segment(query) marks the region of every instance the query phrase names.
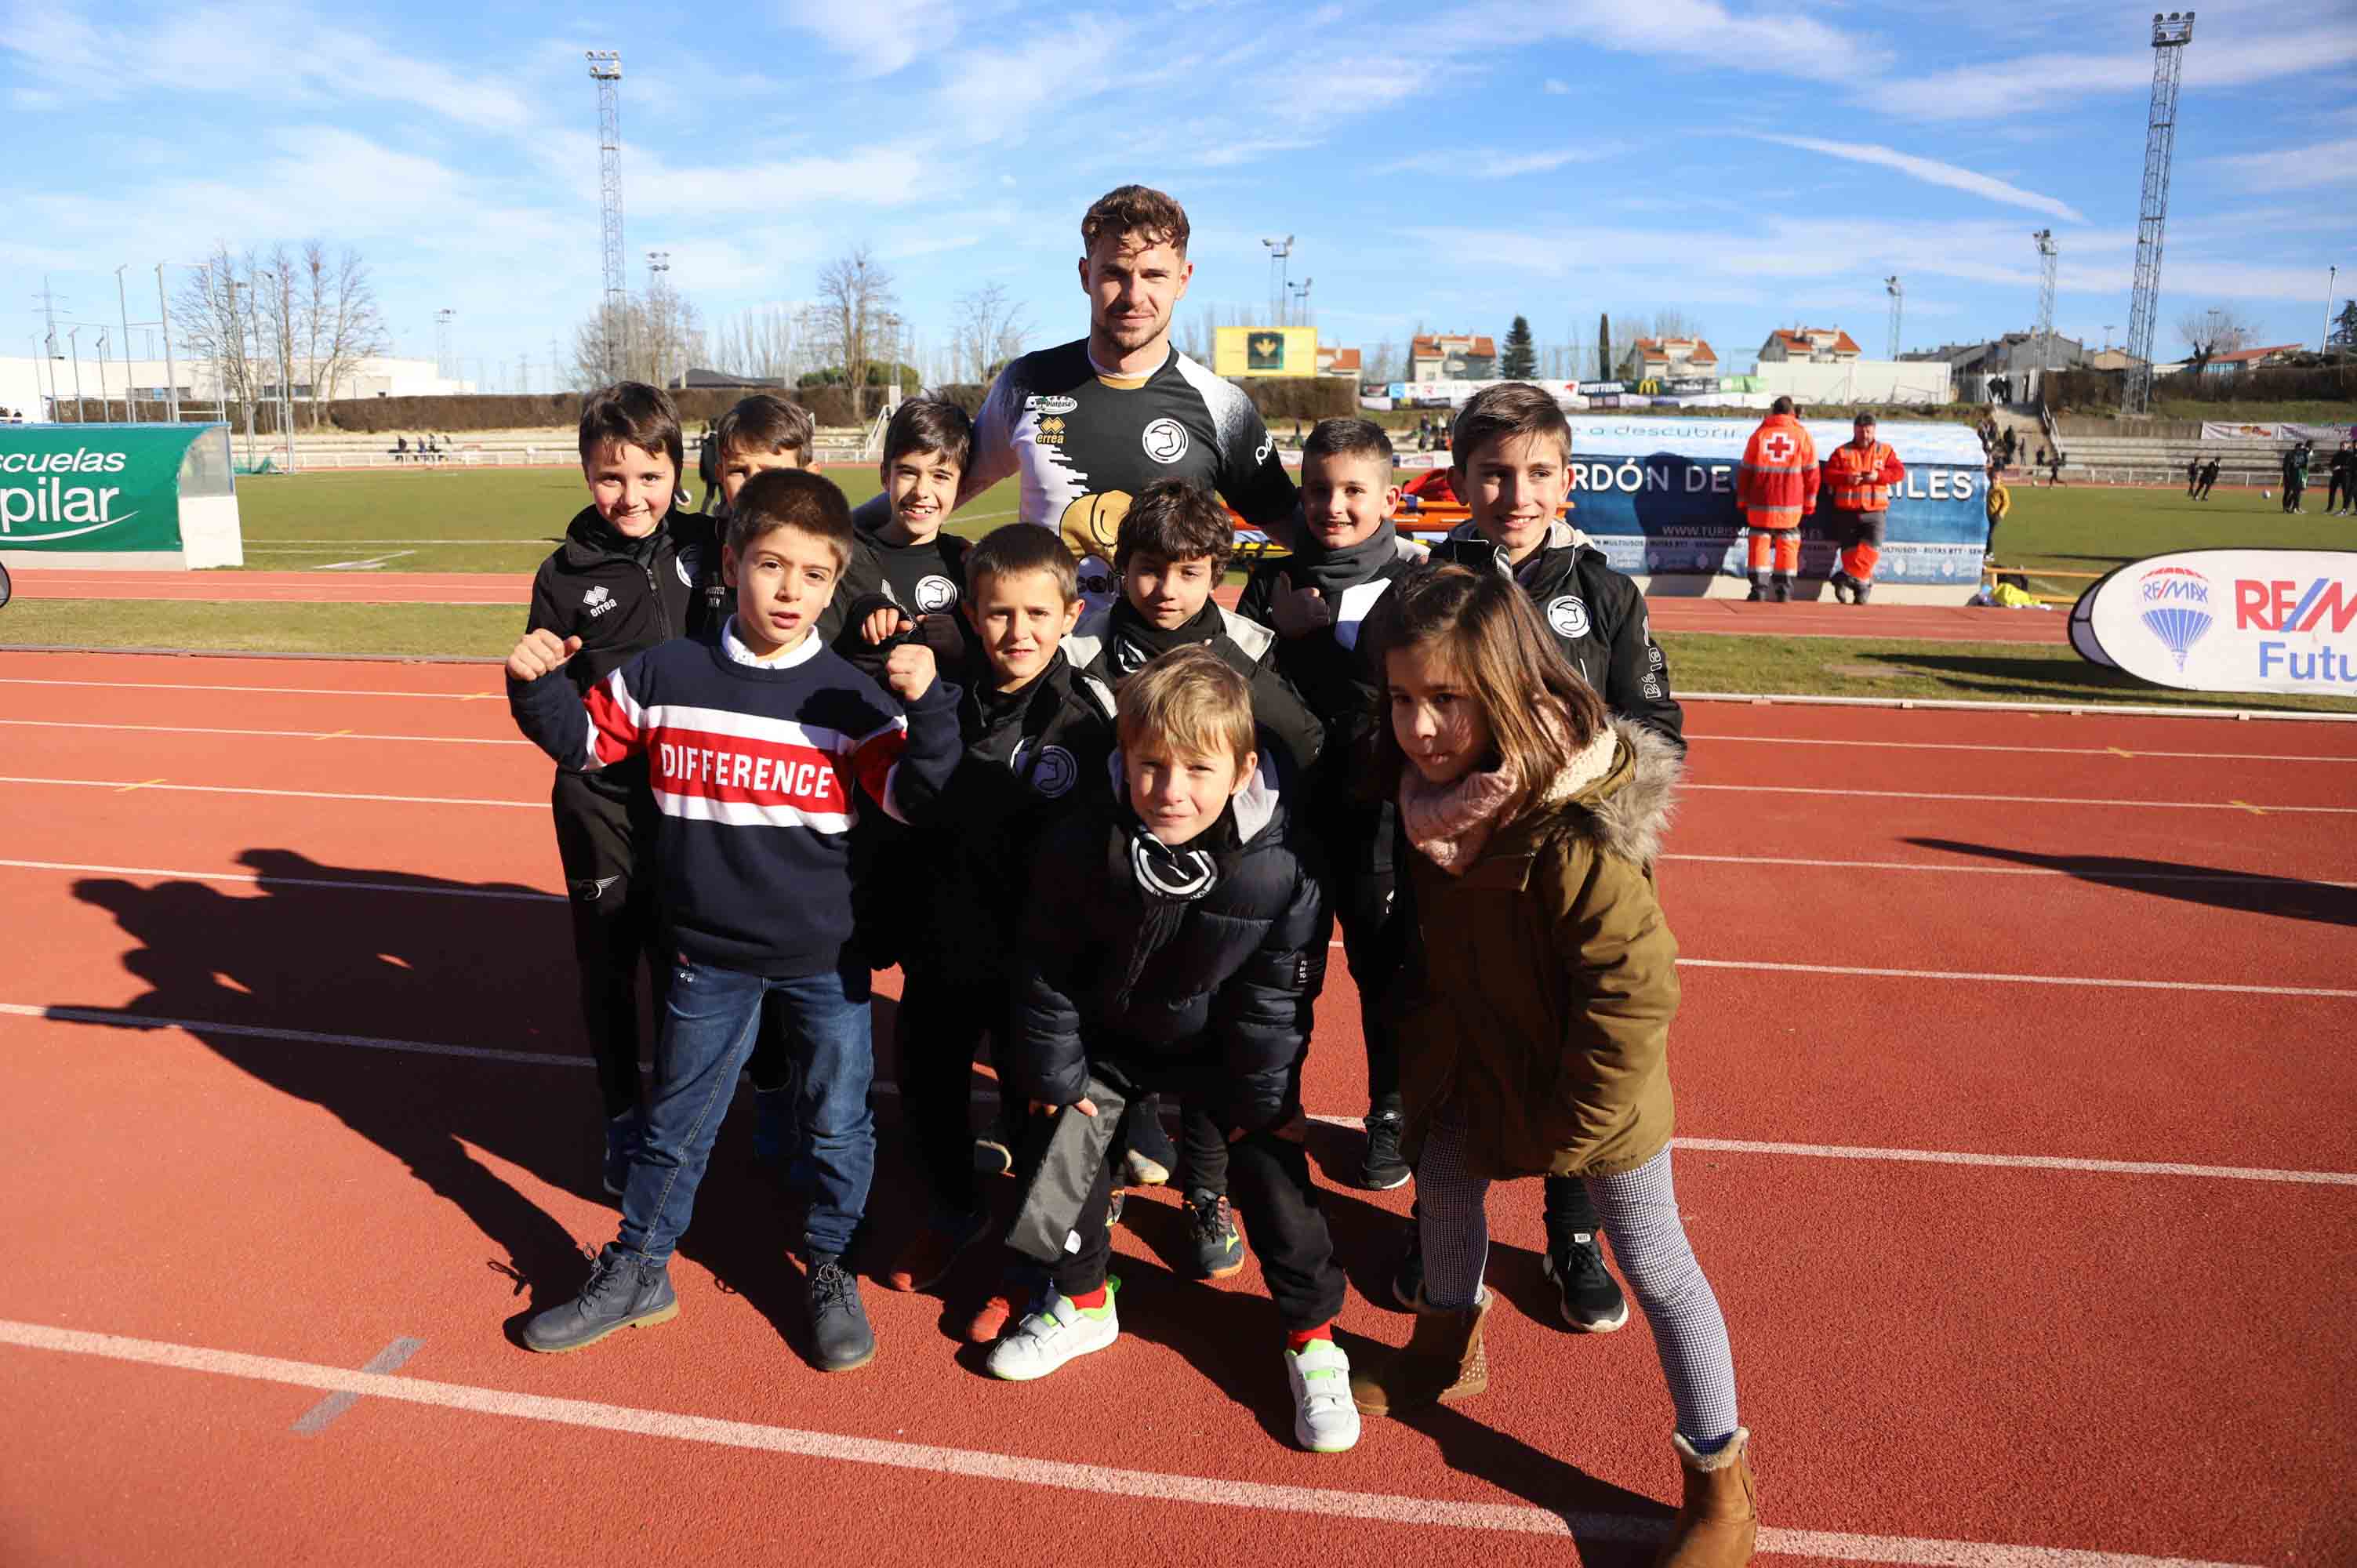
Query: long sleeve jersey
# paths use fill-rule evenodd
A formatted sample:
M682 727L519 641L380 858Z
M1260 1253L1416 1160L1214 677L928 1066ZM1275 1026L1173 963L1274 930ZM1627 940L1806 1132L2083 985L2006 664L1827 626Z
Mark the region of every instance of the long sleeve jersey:
M813 636L783 661L756 663L737 641L732 623L712 641L673 640L635 657L578 699L565 681L509 682L510 705L522 733L559 762L591 771L639 756L648 759L653 800L665 819L658 844L661 897L677 949L689 959L775 978L822 972L840 965L854 931L848 849L859 791L891 814L899 814L899 773L912 771L936 794L961 755L956 688L938 680L906 710Z

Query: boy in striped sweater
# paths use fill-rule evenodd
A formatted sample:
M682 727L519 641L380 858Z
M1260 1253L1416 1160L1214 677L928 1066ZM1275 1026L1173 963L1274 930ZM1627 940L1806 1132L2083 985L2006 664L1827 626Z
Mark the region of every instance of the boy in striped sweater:
M737 610L709 640L675 639L637 656L576 701L568 684L545 679L574 653L573 640L532 631L508 660L510 705L523 733L556 759L589 770L644 757L662 824L657 847L662 900L675 953L646 1132L623 1187L621 1229L576 1298L533 1316L522 1336L534 1351L577 1350L621 1328L668 1321L679 1309L666 1270L769 997L787 1007L798 1049L799 1117L815 1183L803 1236L814 1362L823 1370L849 1370L873 1357L876 1343L844 1256L862 1219L875 1165L868 964L853 934L848 843L860 793L896 817L904 798L936 796L961 755L956 689L938 681L931 651L914 640L893 650L882 671L890 697L813 635L854 547L849 508L834 483L812 473L782 469L756 476L734 498L722 565Z

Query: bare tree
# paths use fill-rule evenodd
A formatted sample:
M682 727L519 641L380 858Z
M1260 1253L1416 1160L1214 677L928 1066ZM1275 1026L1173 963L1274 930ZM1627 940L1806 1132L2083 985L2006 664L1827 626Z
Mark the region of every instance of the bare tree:
M232 253L224 243L216 242L207 260L184 279L174 312L174 336L195 358L210 365L214 394L224 418L229 418L231 403L245 402L253 385L256 367L252 318L252 286L256 262L251 250L242 256Z
M989 381L996 366L1022 352L1028 332L1022 305L1012 300L1004 285L993 281L957 298L952 348L955 374L970 383L979 384Z
M798 331L797 312L782 305L771 305L747 311L720 328L716 367L738 376L791 383L806 366L802 336Z
M2189 308L2177 318L2175 329L2195 360L2204 362L2221 354L2231 353L2251 346L2257 331L2253 323L2230 306L2216 306L2201 308Z
M839 371L852 395L855 417L865 423L868 374L881 355L896 351L900 328L895 310L898 302L891 275L864 243L826 264L820 275L818 302L811 310L807 331L816 338L823 358Z
M1706 334L1698 318L1674 307L1656 309L1652 317L1651 331L1643 335L1658 338L1702 338Z
M618 317L610 317L602 301L575 327L570 366L565 368L565 378L570 387L582 391L607 384L608 364L620 364L623 378L661 385L682 377L691 362L705 357L705 339L698 311L659 276L645 294L627 299ZM606 335L610 327L619 330L621 339L609 360Z
M320 423L322 403L332 401L363 360L386 351L390 341L365 263L357 251L348 246L331 257L323 243L315 240L305 242L298 265L296 321L311 385L311 424L316 430Z

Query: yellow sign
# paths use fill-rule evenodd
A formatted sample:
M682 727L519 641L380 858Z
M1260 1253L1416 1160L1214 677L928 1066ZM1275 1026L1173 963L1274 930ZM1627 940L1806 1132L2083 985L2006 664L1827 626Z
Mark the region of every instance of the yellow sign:
M1217 328L1213 370L1222 377L1294 376L1309 378L1317 373L1317 329L1310 327L1254 328L1223 327Z

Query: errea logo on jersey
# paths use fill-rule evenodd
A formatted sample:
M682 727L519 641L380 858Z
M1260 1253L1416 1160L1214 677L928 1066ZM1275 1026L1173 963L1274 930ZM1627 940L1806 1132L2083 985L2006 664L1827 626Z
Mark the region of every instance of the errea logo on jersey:
M619 601L613 598L608 588L600 585L590 587L585 594L582 602L593 620L618 607Z
M1189 450L1189 437L1186 429L1176 420L1165 417L1154 420L1146 426L1142 434L1142 448L1151 459L1165 466L1178 462Z

